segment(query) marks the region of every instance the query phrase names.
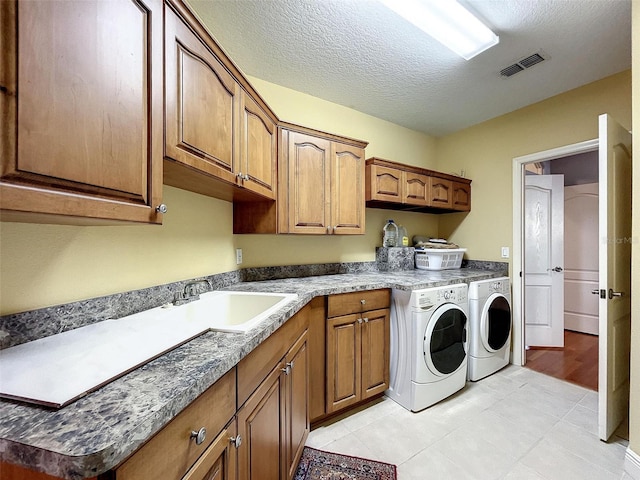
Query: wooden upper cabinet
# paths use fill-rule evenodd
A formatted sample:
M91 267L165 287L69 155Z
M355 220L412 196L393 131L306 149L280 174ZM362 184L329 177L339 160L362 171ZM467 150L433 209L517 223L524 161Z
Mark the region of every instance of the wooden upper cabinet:
M253 98L243 90L241 94L241 127L240 164L238 168L239 172L243 178L243 186L268 198L275 199L277 144L277 128L275 123L264 111Z
M277 118L259 98L246 81L185 4L178 0L171 0L165 10L165 79L166 137L164 171L164 183L177 187L230 201L251 201L276 198L276 176Z
M418 211L432 213L442 213L458 211L470 211L471 199L471 180L455 176L377 158L366 159L366 203L368 207Z
M331 196L332 214L330 227L332 234L365 234L364 224L365 220L365 194L364 177L365 173L364 162L364 148L332 142L331 149Z
M364 162L364 149L368 143L287 123L281 123L278 127L278 167L277 176L279 188L276 202L234 202L234 233L342 234L364 234L365 211Z
M430 178L426 175L413 172L404 172L403 192L402 203L421 206L429 205L430 185Z
M161 202L162 178L162 105L163 83L162 0L117 0L111 1L89 0L81 2L0 2L0 24L3 32L2 47L4 59L0 74L0 107L3 113L3 134L0 140L1 163L0 204L4 220L34 221L60 223L94 223L102 221L125 221L161 223L162 215L155 210Z
M322 234L328 233L331 211L331 142L325 139L315 137L301 133L285 131L286 143L286 160L289 176L285 189L288 187L288 223L285 227L289 233L299 233Z
M459 211L471 211L471 195L470 184L457 182L453 182L452 191L452 209Z
M240 101L240 87L224 67L187 25L181 21L171 9L166 10L165 21L166 50L165 54L166 112L166 156L202 172L217 176L231 183L235 183L234 164L239 145L236 125Z
M452 209L452 181L446 179L435 177L430 177L430 193L431 191L430 205L436 207L447 209Z
M403 172L399 169L372 164L367 168L366 175L366 196L367 200L375 200L402 203L403 199Z

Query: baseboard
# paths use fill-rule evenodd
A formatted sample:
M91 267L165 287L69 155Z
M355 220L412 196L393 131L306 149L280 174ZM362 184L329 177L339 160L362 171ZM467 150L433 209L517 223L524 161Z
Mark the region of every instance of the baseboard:
M640 456L634 451L627 447L625 457L624 472L634 480L640 480Z

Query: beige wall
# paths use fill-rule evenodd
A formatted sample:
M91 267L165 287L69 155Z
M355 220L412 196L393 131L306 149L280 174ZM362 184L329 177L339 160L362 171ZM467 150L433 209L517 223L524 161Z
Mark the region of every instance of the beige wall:
M626 71L447 136L438 139L436 145L439 171L465 171L465 175L472 179L472 211L468 214L442 216L439 226L440 235L468 248L467 254L469 258L489 260L500 260L500 246L512 246L512 164L515 157L596 138L598 134L598 114L609 113L626 127L631 128L631 71Z
M367 234L363 236L318 236L232 235L232 204L170 187L164 186L164 200L169 209L162 226L135 225L131 226L93 227L0 223L0 315L8 314L187 279L236 269L235 247L243 248L244 267L317 263L371 261L375 259L375 247L381 244L381 232L386 219L391 218L404 225L410 234L437 235L439 216L368 209L366 215ZM379 156L407 163L431 167L435 166L434 139L427 135L404 128L341 106L255 79L255 85L281 119L368 141L367 156Z
M634 241L632 245L632 291L636 294L632 297L631 370L630 424L630 439L629 447L640 457L640 293L640 154L640 138L634 130L633 143L633 150L635 154L633 162L633 179L634 191L633 200L632 237ZM640 72L640 4L639 0L633 0L632 5L632 71L634 72L632 85L633 125L640 125L640 75L636 72Z

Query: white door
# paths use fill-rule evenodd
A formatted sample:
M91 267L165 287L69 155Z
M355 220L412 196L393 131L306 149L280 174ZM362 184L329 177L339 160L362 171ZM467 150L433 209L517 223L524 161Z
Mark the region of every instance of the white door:
M599 256L599 304L599 437L606 441L628 414L629 398L629 364L630 358L631 282L631 134L606 114L599 117L599 235L600 239Z
M563 239L564 231L564 175L526 175L525 179L524 274L525 293L524 298L525 342L526 346L541 346L564 347L564 277L563 273L564 253Z
M599 206L598 197L599 183L589 183L588 184L574 185L565 187L565 232L564 236L565 248L565 308L564 317L566 329L598 336L599 325L598 314L599 305L598 298L590 292L598 288L598 265L599 261L598 254L599 237L598 228L598 212Z

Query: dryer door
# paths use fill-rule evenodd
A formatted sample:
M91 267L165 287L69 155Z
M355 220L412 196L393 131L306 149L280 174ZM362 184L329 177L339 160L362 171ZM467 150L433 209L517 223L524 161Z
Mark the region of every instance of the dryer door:
M510 303L505 296L498 293L493 293L485 303L482 313L480 327L482 342L485 349L489 352L495 352L503 348L510 338L512 320Z
M456 371L465 361L466 353L466 334L467 316L461 308L454 304L447 303L438 307L428 321L425 332L423 346L424 359L429 371L438 376L446 376Z

